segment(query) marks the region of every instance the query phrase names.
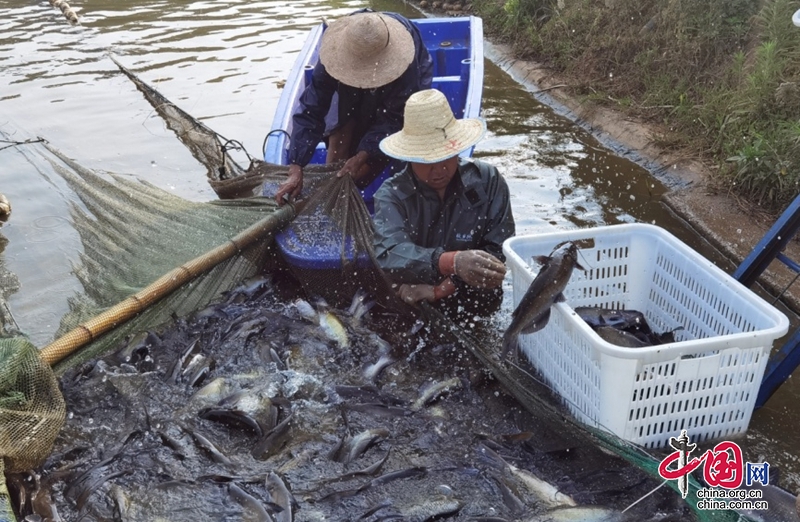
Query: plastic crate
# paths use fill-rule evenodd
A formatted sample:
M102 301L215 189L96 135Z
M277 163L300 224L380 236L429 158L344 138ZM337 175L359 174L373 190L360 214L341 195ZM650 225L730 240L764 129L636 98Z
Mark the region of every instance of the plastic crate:
M520 336L520 348L580 421L609 431L624 439L651 448L666 446L670 436L678 436L686 428L693 441L730 438L746 432L773 341L786 333L789 323L787 317L662 228L644 224L627 224L556 232L507 239L503 246L513 277L514 305L519 303L539 269L532 256L549 255L557 244L570 240L578 242L580 263L587 271L574 270L565 292L566 302L553 305L548 326L536 333ZM572 310L579 305L642 311L654 332L678 329L674 343L642 348L625 348L605 342Z

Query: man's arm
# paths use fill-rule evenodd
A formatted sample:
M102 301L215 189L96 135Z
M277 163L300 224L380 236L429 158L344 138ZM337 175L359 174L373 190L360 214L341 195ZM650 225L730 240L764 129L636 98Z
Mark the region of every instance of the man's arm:
M310 161L317 145L322 139L325 128L325 118L330 108L332 99L337 87L337 81L328 74L321 63L317 63L312 74L312 80L299 99L300 109L293 117L293 127L291 135L289 151L289 163L305 167Z

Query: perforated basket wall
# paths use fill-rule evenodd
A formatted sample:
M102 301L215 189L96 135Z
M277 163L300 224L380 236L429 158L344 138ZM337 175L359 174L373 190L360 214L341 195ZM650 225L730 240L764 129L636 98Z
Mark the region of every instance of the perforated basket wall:
M521 349L579 420L608 430L624 439L652 448L665 446L670 438L686 428L693 440L730 438L746 431L773 341L788 331L788 318L662 228L643 224L628 224L510 238L503 246L513 277L515 307L540 269L531 256L549 255L555 246L566 240L578 241L580 262L587 271L575 270L565 292L567 301L553 306L549 323L541 332L520 336ZM661 332L683 327L675 333L676 343L635 349L616 346L602 340L572 309L581 306L636 310L643 313L654 331Z

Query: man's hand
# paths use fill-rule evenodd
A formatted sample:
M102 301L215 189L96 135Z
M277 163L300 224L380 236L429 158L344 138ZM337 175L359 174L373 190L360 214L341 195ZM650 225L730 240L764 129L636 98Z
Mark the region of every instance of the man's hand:
M456 252L454 260L454 270L456 275L469 285L481 288L496 288L500 286L505 276L506 270L505 265L492 255L482 250L466 250Z
M403 301L409 304L415 304L421 301L433 302L435 299L434 287L432 285L420 284L413 285L409 284L404 284L399 287L398 294Z
M293 202L301 193L303 186L303 173L302 169L299 165L293 164L289 166L287 179L280 186L275 196L275 200L279 206L285 204L284 196L288 195L288 201Z
M337 177L341 177L345 175L349 175L356 181L369 174L370 166L368 162L369 156L366 151L359 151L356 155L348 159L343 166L341 170L337 173Z

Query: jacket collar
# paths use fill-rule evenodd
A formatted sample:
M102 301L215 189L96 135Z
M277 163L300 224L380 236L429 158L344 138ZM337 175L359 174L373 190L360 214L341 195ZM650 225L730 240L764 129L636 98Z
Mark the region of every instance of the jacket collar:
M479 170L472 162L461 158L459 162L457 171L447 188L445 196L445 203L455 198L462 200L462 205L469 207L477 206L487 201L488 197L485 190L483 181ZM408 181L397 187L401 199L406 199L416 194L420 194L426 199L438 201L438 195L435 190L418 180L411 170L411 166L407 163L405 169L399 174Z

